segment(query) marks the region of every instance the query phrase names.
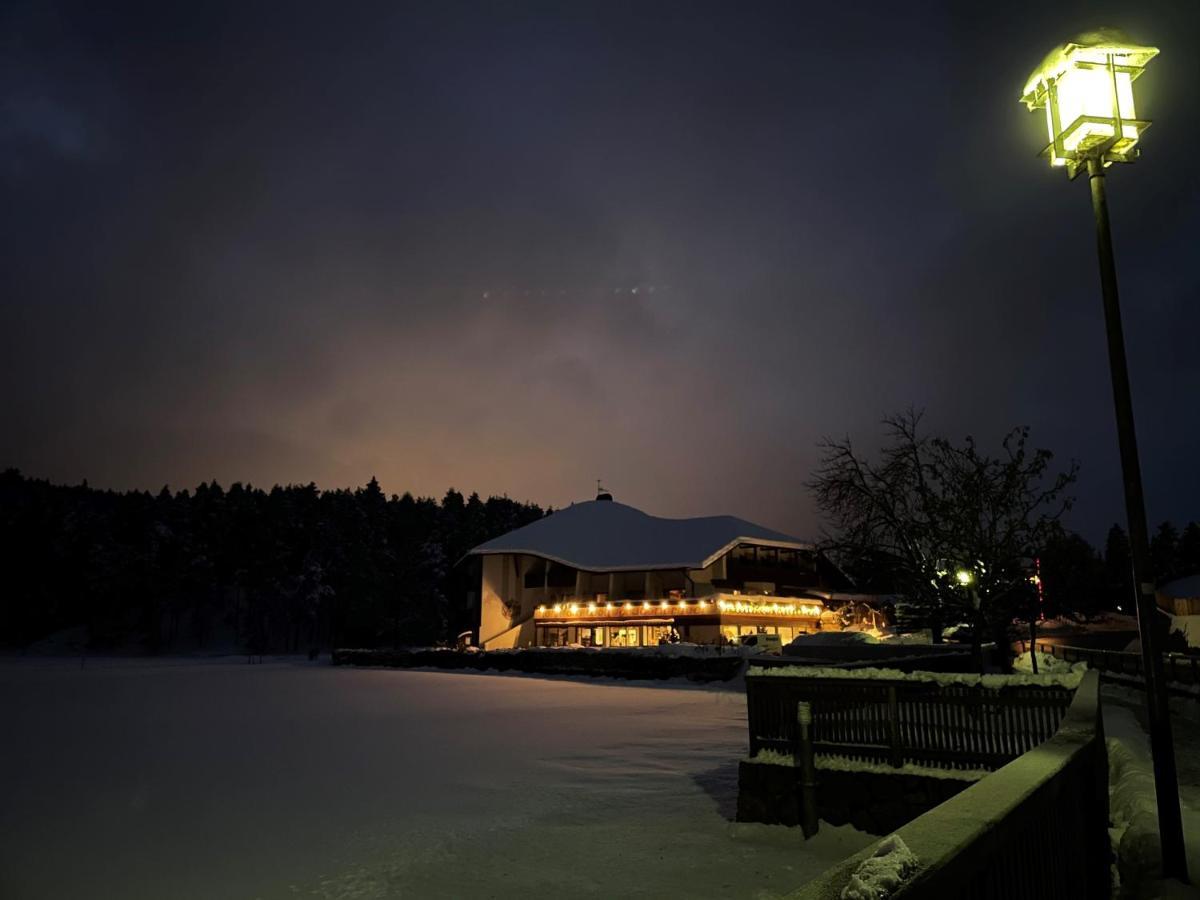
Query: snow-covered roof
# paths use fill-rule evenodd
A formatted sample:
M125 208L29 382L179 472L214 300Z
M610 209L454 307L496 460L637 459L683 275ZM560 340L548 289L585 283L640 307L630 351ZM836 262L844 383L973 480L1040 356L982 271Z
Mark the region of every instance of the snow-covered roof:
M1174 598L1187 598L1200 597L1200 573L1172 581L1159 587L1158 591L1166 596Z
M476 555L515 553L534 555L582 570L594 572L669 569L702 569L739 543L750 542L763 545L810 550L815 549L813 544L735 517L723 516L677 519L655 517L627 505L607 500L598 500L573 504L544 518L475 547L470 553Z

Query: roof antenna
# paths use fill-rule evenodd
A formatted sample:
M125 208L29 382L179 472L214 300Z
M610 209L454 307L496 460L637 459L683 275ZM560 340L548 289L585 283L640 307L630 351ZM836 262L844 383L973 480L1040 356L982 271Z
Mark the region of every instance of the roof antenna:
M596 500L599 501L613 501L613 496L607 489L602 486L601 479L596 480L597 491Z

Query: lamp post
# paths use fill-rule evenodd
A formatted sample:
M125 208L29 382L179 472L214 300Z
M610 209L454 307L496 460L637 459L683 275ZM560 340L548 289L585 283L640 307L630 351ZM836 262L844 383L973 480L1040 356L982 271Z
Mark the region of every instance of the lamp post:
M1187 881L1187 872L1170 716L1162 659L1155 637L1156 608L1143 494L1107 204L1105 170L1114 162L1131 163L1140 155L1136 145L1150 122L1136 117L1132 85L1159 50L1134 43L1118 30L1105 28L1084 34L1054 49L1030 77L1020 98L1031 111L1045 109L1050 142L1043 152L1053 166L1064 167L1072 180L1085 170L1088 174L1095 222L1112 385L1121 460L1151 740L1164 875Z
M975 587L975 579L974 574L970 569L960 568L955 572L955 577L959 585L968 591L972 609L972 651L975 658L975 662L981 674L984 674L984 665L982 643L981 599Z

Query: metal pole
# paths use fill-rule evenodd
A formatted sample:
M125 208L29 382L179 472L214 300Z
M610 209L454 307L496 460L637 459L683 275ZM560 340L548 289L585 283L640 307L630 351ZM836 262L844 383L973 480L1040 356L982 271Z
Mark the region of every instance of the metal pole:
M799 771L801 792L800 812L802 832L806 840L818 832L819 820L816 802L816 784L814 754L811 731L812 719L811 702L800 701L797 708L798 739L794 749L793 765Z
M1145 509L1123 332L1102 162L1091 157L1088 161L1088 172L1095 220L1113 393L1117 424L1133 570L1137 615L1145 680L1164 875L1187 882L1187 869L1169 705L1161 653L1156 645L1155 624L1157 613L1151 569Z

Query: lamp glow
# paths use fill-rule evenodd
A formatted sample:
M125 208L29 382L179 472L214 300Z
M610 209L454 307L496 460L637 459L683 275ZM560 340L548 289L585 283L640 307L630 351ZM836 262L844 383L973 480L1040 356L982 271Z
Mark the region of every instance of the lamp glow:
M1137 118L1134 101L1133 83L1142 73L1146 64L1159 52L1157 48L1136 44L1118 29L1103 28L1083 34L1054 49L1031 75L1020 97L1030 111L1045 109L1049 142L1043 152L1054 166L1065 166L1073 179L1084 167L1088 157L1098 158L1106 165L1116 162L1133 162L1138 156L1137 144L1143 131L1151 124L1149 120Z
M974 580L974 576L969 570L963 569L959 569L956 573L956 578L959 584L965 587L972 584Z

